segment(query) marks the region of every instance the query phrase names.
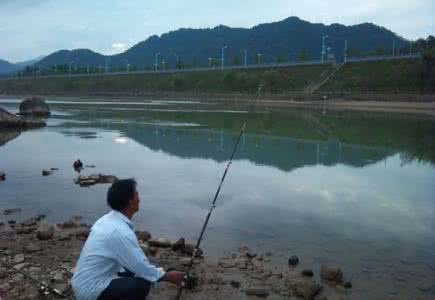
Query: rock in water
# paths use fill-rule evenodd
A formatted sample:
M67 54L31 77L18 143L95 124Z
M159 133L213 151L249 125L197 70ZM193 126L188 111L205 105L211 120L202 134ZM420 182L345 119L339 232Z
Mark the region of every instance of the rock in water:
M45 223L41 223L39 226L39 228L37 230L37 238L40 240L47 240L52 239L52 238L54 234L54 226L50 224Z
M338 283L341 283L343 279L343 274L340 268L336 266L326 265L322 265L320 271L320 277L324 280L330 281Z
M304 276L308 277L312 277L314 275L312 270L306 269L305 269L301 271L301 274Z
M6 174L2 171L0 171L0 181L4 181L6 178Z
M0 128L8 128L8 130L11 128L21 129L22 128L31 128L42 127L46 125L45 122L38 120L30 120L16 116L1 108L0 109ZM20 131L10 134L6 134L2 131L0 135L0 145L1 145L18 136Z
M21 208L14 208L10 209L5 209L3 212L4 215L9 215L15 213L21 212Z
M299 263L299 258L295 255L291 256L288 260L288 265L291 266L297 266Z
M49 107L45 101L44 99L37 97L32 97L26 99L20 103L19 109L19 113L22 115L27 115L44 116L48 116L50 115L50 111Z
M44 170L46 169L42 170L42 175L44 176L48 176L52 174L52 171L50 170Z

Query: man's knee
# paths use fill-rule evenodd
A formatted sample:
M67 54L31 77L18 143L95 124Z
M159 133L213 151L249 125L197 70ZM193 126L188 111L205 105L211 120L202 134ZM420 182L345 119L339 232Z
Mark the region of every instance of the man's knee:
M144 296L148 295L149 292L151 287L151 283L148 281L142 278L135 277L134 280L133 285L134 291L135 289L138 293L138 295L144 295Z

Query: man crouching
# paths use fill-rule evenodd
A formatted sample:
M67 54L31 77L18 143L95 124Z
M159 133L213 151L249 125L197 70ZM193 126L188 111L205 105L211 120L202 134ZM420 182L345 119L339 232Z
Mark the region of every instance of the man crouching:
M175 271L166 272L150 263L140 247L131 222L132 217L139 209L140 201L134 178L116 181L108 190L107 201L112 210L101 218L93 225L89 236L81 252L72 281L72 286L77 300L145 300L149 292L151 283L159 281L168 281L180 286L184 277L184 273Z

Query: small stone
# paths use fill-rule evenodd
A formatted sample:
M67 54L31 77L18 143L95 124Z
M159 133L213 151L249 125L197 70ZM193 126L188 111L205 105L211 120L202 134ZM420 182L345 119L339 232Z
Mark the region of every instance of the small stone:
M46 215L44 214L39 214L34 218L38 221L42 221L40 220L45 219Z
M257 254L253 252L248 251L247 253L246 251L246 256L250 259L251 259L257 256Z
M48 240L52 238L54 234L54 226L50 224L45 223L41 223L37 231L37 238L41 240Z
M22 270L22 269L27 267L31 264L27 263L21 263L14 266L14 268L18 270Z
M314 275L312 270L306 269L305 269L301 271L301 274L304 276L308 277L312 277Z
M81 228L81 229L77 231L75 235L78 240L84 241L88 238L90 231L88 228Z
M5 209L3 212L4 215L9 215L15 213L21 212L21 208L14 208L10 209Z
M223 268L232 268L237 266L235 265L237 265L235 261L227 259L221 259L218 261L218 265L222 267Z
M57 236L57 240L62 241L68 241L72 239L71 235L72 234L63 232L61 233Z
M190 264L191 260L191 258L187 257L181 257L179 261L182 265L187 266Z
M153 238L149 240L148 241L151 246L166 248L171 247L172 245L171 241L165 238Z
M344 283L344 288L348 289L352 288L352 283L348 281Z
M62 294L67 292L68 288L68 285L65 283L55 283L53 287L56 290L60 293Z
M299 297L303 297L305 299L312 299L321 291L322 287L318 284L310 279L298 278L294 279L292 279L288 281L288 285L290 290L292 290L295 295Z
M24 247L24 251L27 253L32 253L40 251L41 249L38 245L31 242L27 244Z
M66 229L69 228L75 228L79 227L79 224L73 220L69 220L62 223L61 227Z
M330 281L338 283L341 283L343 278L343 274L340 268L336 266L326 265L321 265L320 273L320 277L324 280Z
M53 171L44 169L43 171L42 169L42 174L43 176L47 176L51 175Z
M295 255L291 256L288 260L288 265L291 266L297 266L299 263L299 258Z
M182 250L182 252L190 256L192 256L194 252L195 248L192 244L185 244ZM203 253L202 249L198 248L196 252L195 257L200 257L204 254Z
M183 238L181 238L175 242L172 246L172 250L175 251L182 250L185 246L185 239Z
M64 282L64 275L62 271L56 271L55 273L54 271L53 277L51 279L52 282L56 282L59 283Z
M16 231L17 234L27 234L31 233L37 229L34 227L22 227L22 226L16 229Z
M235 288L240 288L241 284L240 282L235 280L231 280L230 283L231 286Z
M28 219L22 222L21 225L24 226L32 226L36 225L37 221L37 219L35 218L32 218Z
M138 239L138 240L143 241L148 241L152 236L150 235L152 234L147 231L137 231L135 232Z
M18 254L14 256L13 260L13 264L19 264L23 262L24 262L25 259L24 254Z
M148 248L150 255L155 255L157 253L158 249L155 247L149 247L149 250Z
M270 291L268 288L262 287L253 287L245 289L245 291L246 295L251 296L263 297L267 297L270 293Z

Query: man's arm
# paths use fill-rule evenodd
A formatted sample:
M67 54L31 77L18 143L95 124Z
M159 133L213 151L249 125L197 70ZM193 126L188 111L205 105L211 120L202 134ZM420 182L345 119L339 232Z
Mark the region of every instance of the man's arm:
M150 263L140 247L136 238L136 237L123 235L119 232L116 232L109 238L108 242L109 246L112 250L114 257L119 263L123 267L129 270L135 274L135 276L143 278L151 282L155 282L161 279L166 274L162 268L158 268Z

